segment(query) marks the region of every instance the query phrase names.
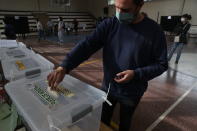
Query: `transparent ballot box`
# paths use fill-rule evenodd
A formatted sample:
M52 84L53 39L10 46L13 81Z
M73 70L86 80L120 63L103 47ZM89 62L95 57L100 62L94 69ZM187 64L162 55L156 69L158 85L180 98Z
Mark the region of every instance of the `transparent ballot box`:
M10 59L6 60L2 60L1 62L4 75L7 80L11 81L20 79L25 77L28 78L34 77L39 75L43 72L50 70L52 70L54 68L54 64L49 61L40 55L38 54L32 54L30 55L25 57L19 58Z
M22 42L18 42L15 40L0 40L0 48L11 48L22 47L26 47L26 45Z
M36 53L32 50L27 49L29 48L23 47L18 47L14 48L0 48L0 60L6 60L20 58L27 56L29 56L33 54L34 54Z
M18 47L18 42L15 40L0 40L0 48L7 48Z
M11 82L6 85L5 88L7 92L16 106L19 113L24 119L27 123L29 127L32 131L99 131L101 115L103 99L106 95L104 92L87 84L82 82L77 79L67 75L60 84L57 88L55 94L51 93L46 80L48 73L45 72L41 75L37 77L31 79L23 79Z

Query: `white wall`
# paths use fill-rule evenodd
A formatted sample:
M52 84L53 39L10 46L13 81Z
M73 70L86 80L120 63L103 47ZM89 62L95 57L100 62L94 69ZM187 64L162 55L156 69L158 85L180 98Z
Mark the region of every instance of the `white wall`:
M144 6L143 7L142 11L146 12L151 19L157 20L157 16L159 11L159 16L168 15L181 15L181 11L183 2L185 0L154 0L150 2L146 2ZM17 10L22 11L20 10L29 11L38 11L38 1L40 1L40 10L43 11L65 11L65 8L54 7L50 7L50 5L49 0L0 0L0 10ZM66 9L66 11L87 11L97 17L105 15L103 13L103 8L108 5L107 4L107 0L71 0L71 7ZM197 0L186 0L185 6L183 12L184 13L188 13L192 15L193 19L192 18L192 23L193 25L197 25ZM109 16L111 16L115 14L115 10L113 7L109 7Z
M182 11L183 3L184 0L153 0L153 1L145 3L142 9L142 11L146 12L150 18L154 19L156 22L158 14L159 12L159 19L160 17L160 16L177 15L181 15ZM185 5L183 9L183 14L186 13L187 13L191 14L193 18L191 22L193 25L197 25L197 0L186 0L185 3ZM160 22L160 19L159 20Z
M27 10L31 11L33 10L37 10L37 0L0 0L0 10Z
M157 20L158 12L159 14L159 16L177 15L180 15L182 2L184 0L153 0L152 2L148 2L144 4L142 11L146 12L150 18L155 19L153 20Z
M188 13L192 15L192 21L191 21L193 25L197 25L197 0L186 0L186 3L184 8L183 13Z
M89 12L95 16L96 17L103 16L104 15L103 10L104 7L107 6L107 0L88 0L87 4L88 2L88 7L87 7Z
M23 11L39 11L39 7L40 7L40 11L65 11L65 8L59 7L51 7L50 4L50 0L0 0L0 10L6 10ZM88 10L87 5L83 3L85 2L83 1L89 1L87 0L71 0L72 2L71 7L66 9L68 11L79 11L77 12L83 11L83 12Z
M157 18L159 12L159 20L158 20L160 23L160 16L176 15L180 15L185 13L191 14L193 18L192 19L191 23L194 25L197 25L197 0L185 0L185 3L184 8L183 8L183 4L184 0L153 0L153 1L145 3L142 9L142 11L146 12L150 18L154 19L156 22ZM107 0L89 0L89 11L96 16L103 16L103 6L104 8L107 4ZM109 16L111 16L115 14L115 10L113 7L109 7ZM183 12L182 12L182 8L183 10Z
M71 0L71 7L67 7L66 10L63 6L63 8L60 7L50 6L50 0L0 0L0 10L6 10L23 11L58 11L56 12L61 11L80 12L89 12L95 16L96 17L102 16L104 15L103 10L104 7L107 6L108 1L106 0ZM113 11L110 10L109 13L113 14Z

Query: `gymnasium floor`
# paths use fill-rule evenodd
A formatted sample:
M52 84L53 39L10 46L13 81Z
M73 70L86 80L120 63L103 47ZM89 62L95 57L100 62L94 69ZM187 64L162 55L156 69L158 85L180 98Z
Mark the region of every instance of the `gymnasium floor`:
M197 69L197 39L192 38L184 49L182 56L178 65L174 65L175 54L174 56L169 64L169 70L162 75L149 82L149 86L142 99L134 115L132 123L133 124L132 131L152 131L150 130L159 131L197 131ZM74 47L76 42L81 38L85 38L85 35L81 35L79 36L73 36L64 38L69 41L66 41L61 47L57 42L57 38L49 38L40 42L37 42L37 38L33 37L25 40L18 40L23 41L26 45L31 47L35 52L39 53L57 65L62 61L66 53L67 53ZM100 88L102 80L103 75L102 64L102 51L98 51L97 53L92 56L89 60L83 63L77 68L71 72L71 75L96 87ZM118 126L118 113L119 107L117 105L112 123L113 130L117 130ZM168 42L168 46L171 46L170 42ZM104 129L100 131L106 131Z

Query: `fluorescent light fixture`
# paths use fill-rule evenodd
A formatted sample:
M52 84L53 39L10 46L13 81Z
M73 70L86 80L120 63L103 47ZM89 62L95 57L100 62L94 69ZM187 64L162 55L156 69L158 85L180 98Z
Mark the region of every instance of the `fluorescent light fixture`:
M108 5L114 5L115 4L115 0L106 0L108 1ZM149 2L153 0L151 0L144 0L144 2Z

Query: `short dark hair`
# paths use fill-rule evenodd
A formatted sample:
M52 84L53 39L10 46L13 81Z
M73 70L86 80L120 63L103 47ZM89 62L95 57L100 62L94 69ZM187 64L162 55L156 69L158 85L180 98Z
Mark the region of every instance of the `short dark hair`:
M62 18L62 17L59 16L60 21L64 20Z
M133 0L136 5L138 5L142 2L144 2L144 0Z
M189 20L193 19L192 18L192 16L188 14L184 14L183 16L182 14L182 17L187 18Z

